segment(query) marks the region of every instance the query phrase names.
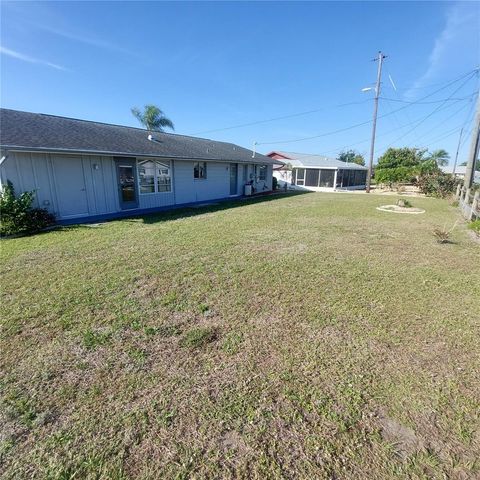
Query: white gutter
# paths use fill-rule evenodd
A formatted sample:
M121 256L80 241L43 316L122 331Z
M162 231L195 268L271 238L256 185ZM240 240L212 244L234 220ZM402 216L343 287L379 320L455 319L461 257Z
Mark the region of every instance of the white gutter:
M265 160L259 159L252 160L250 157L248 160L221 159L217 159L209 157L186 157L167 155L136 153L117 152L96 150L83 150L59 148L31 147L9 145L5 148L18 151L38 153L63 153L89 155L99 155L112 156L131 157L160 158L178 160L197 160L217 162L236 163L253 163L274 165L275 163L267 156Z

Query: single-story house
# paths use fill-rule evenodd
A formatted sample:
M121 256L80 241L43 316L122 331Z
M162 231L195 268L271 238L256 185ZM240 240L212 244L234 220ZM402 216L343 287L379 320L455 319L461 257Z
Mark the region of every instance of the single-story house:
M149 132L143 129L43 114L4 109L0 109L0 179L2 186L11 181L17 193L35 190L35 206L46 209L55 214L58 220L68 222L117 217L153 211L176 205L184 205L239 196L252 191L256 194L272 190L272 169L275 162L270 158L233 144L169 133Z
M459 166L457 165L455 169L455 177L462 179L464 179L466 172L466 166ZM453 172L453 166L447 165L449 166L444 166L440 167L443 172L448 174L452 174ZM474 177L473 182L476 183L480 184L480 171L476 170L474 173Z
M287 186L291 188L316 191L330 191L340 189L364 189L366 185L366 181L368 170L366 167L353 163L348 163L320 155L278 151L272 151L266 155L275 160L279 160L279 165L275 165L273 174L277 179L280 186Z

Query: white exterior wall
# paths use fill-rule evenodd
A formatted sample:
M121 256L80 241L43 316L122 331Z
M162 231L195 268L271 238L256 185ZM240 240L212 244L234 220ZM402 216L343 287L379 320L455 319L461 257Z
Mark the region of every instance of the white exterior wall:
M17 194L27 191L35 191L34 206L47 209L56 215L58 219L70 219L122 212L120 205L116 168L114 158L110 156L80 155L18 152L10 151L0 168L1 183L5 185L8 179L13 183ZM199 202L230 197L230 164L226 162L207 162L207 179L194 179L193 174L194 161L175 160L171 162L172 191L147 194L138 194L138 209L152 209L179 204ZM272 182L272 165L267 166L267 181L258 181L254 176L254 164L248 164L248 181L252 179L257 192L271 190ZM238 162L237 195L243 195L243 164Z

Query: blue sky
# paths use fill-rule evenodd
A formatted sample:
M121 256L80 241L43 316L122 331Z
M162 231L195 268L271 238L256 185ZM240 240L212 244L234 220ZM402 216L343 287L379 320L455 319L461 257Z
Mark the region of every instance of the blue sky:
M342 149L350 147L368 155L371 123L333 134L329 133L372 120L372 92L361 93L361 89L372 85L376 77L376 63L371 61L380 49L387 54L383 78L380 106L376 157L389 146L419 146L431 149L444 148L454 155L461 126L468 134L474 109L474 93L479 87L478 77L473 74L447 85L480 65L480 4L473 2L318 2L204 2L148 2L46 2L42 3L1 2L1 107L137 126L129 108L150 103L160 106L175 123L177 133L192 134L236 143L251 148L254 141L259 142L258 151L280 150L335 155ZM249 126L226 128L313 110L316 112ZM467 155L469 143L465 136L460 161ZM422 103L410 105L428 95Z

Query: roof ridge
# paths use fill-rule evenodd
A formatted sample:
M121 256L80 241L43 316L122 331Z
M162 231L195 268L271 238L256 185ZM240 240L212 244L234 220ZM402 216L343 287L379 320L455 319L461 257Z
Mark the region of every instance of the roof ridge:
M193 138L198 140L202 140L221 143L230 144L235 145L230 142L225 142L214 140L208 138L202 137L194 137L196 136L167 132L151 131L143 128L111 123L92 120L88 120L84 119L59 115L21 110L6 108L2 107L0 110L8 110L14 112L26 113L28 114L45 116L52 117L69 120L73 120L87 123L91 123L109 126L125 128L148 132L149 133L167 135L180 137Z
M334 157L331 157L321 153L310 153L298 152L288 151L278 150L274 150L273 153L278 153L282 154L283 153L287 154L291 154L307 156L317 156L334 159Z

